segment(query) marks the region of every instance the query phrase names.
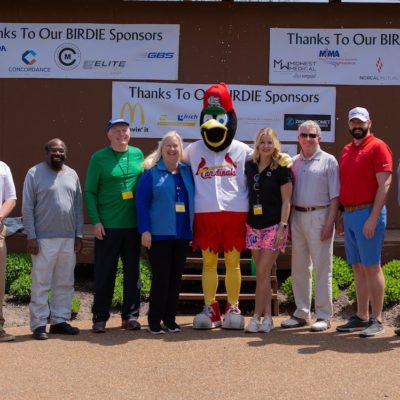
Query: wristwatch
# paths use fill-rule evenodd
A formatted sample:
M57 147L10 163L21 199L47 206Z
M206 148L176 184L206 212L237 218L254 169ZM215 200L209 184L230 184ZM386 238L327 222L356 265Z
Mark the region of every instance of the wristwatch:
M279 224L280 227L285 228L289 225L287 224L289 223L281 222Z

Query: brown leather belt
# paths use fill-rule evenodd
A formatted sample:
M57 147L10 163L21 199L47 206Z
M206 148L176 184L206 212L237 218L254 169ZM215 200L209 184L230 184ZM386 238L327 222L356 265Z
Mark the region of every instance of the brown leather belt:
M294 210L302 212L309 212L317 210L324 209L329 207L329 205L325 205L327 206L321 206L305 207L293 206Z
M347 212L352 212L363 209L367 208L371 208L373 207L373 203L364 203L366 204L362 204L351 206L344 206L344 210Z

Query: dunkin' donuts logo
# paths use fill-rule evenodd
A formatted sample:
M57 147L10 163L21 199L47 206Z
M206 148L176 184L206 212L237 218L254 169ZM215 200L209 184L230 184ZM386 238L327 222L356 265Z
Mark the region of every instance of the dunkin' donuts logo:
M237 172L236 173L237 165L232 159L228 152L224 158L224 162L222 165L212 166L206 166L206 160L202 157L197 169L196 175L200 175L202 179L210 179L216 176L236 176Z

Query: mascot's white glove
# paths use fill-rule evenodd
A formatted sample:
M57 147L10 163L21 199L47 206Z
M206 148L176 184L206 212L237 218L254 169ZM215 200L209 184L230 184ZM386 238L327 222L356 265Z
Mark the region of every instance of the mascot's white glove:
M279 166L284 167L290 168L293 164L293 160L292 159L288 154L284 153L279 153L277 160L279 165Z

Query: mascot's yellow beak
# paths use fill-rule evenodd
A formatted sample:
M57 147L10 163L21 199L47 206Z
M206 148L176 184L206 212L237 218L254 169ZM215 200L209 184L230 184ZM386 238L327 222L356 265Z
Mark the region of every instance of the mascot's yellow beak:
M225 142L227 136L227 132L228 130L225 125L221 124L217 120L213 119L209 119L207 122L203 123L200 127L201 132L204 134L204 139L207 143L209 145L213 147L217 147L221 145ZM218 129L223 131L224 132L223 137L219 142L213 142L208 139L207 135L207 131L211 130L212 129Z

